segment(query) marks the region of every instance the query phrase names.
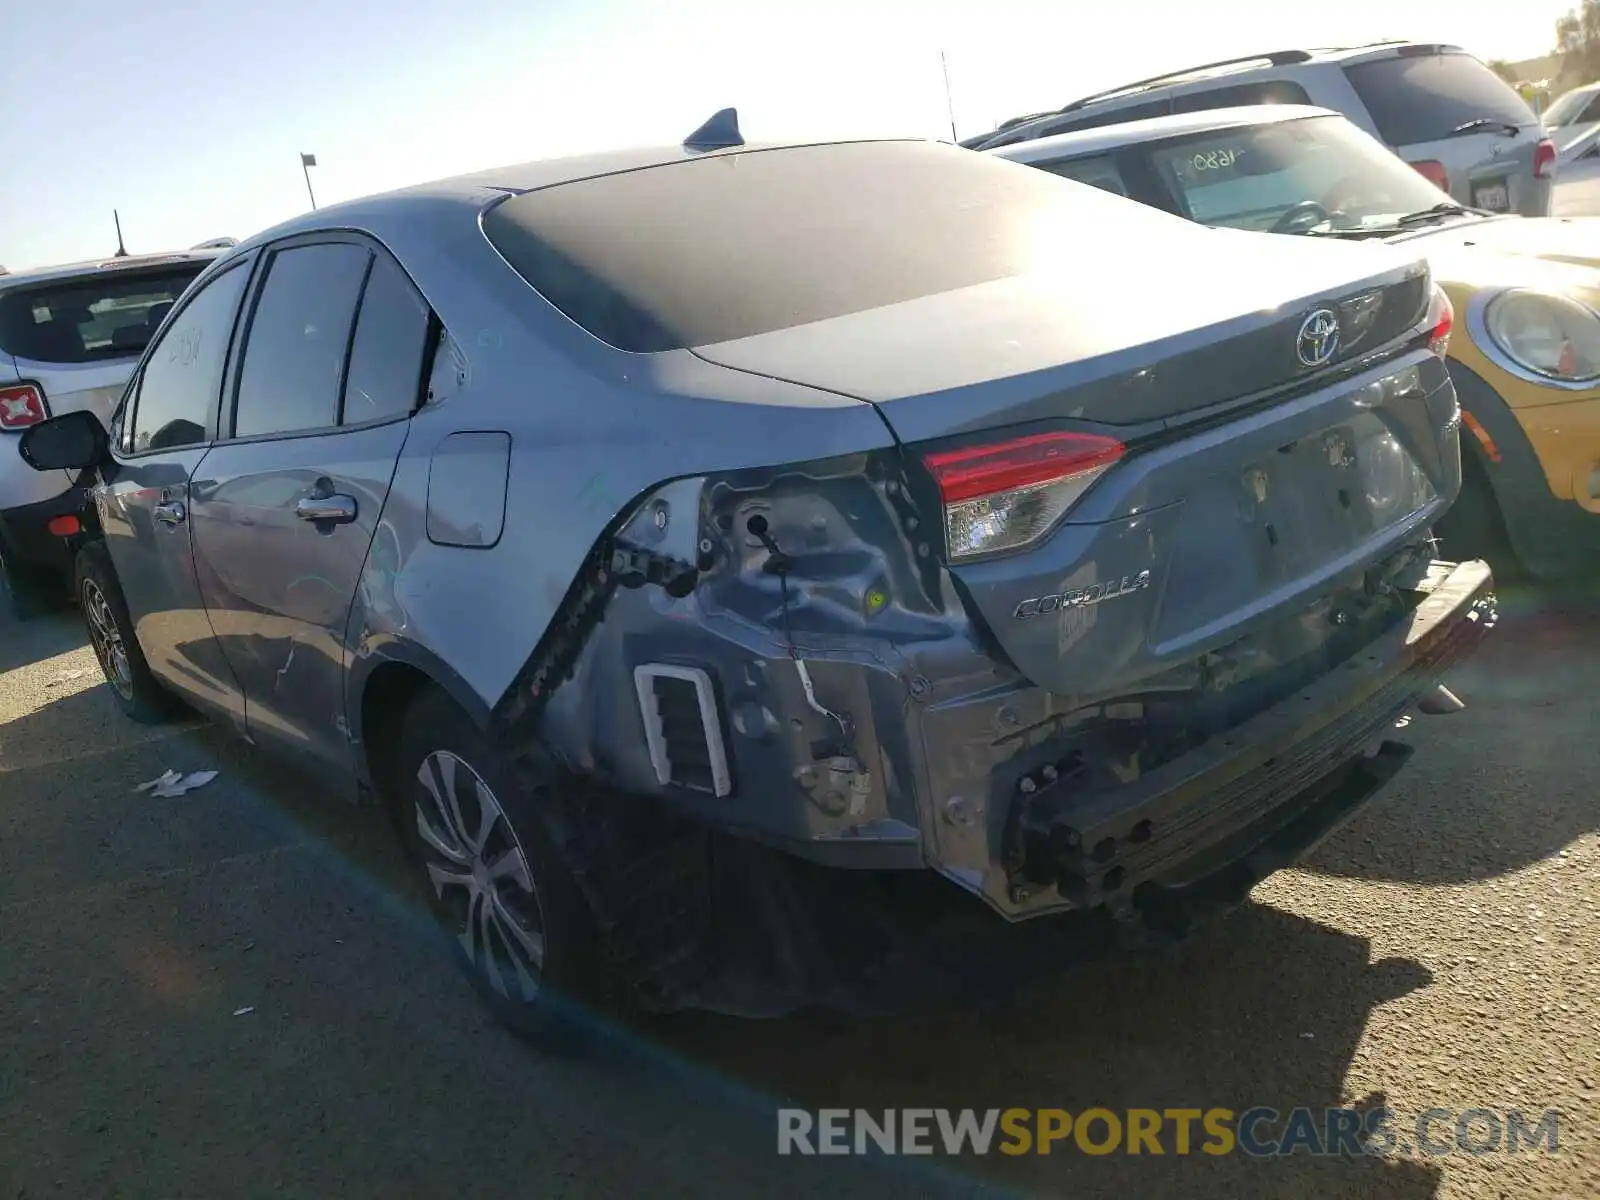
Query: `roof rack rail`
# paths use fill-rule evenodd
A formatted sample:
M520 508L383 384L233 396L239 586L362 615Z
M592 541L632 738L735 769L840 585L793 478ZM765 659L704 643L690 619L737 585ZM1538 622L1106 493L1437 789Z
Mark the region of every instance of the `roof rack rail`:
M1178 80L1202 71L1254 62L1265 62L1272 66L1292 65L1309 61L1313 56L1309 51L1296 49L1246 55L1191 66L1161 74L1082 97L1056 110L1057 114L1073 111L1104 99L1145 89L1157 84Z
M1046 117L1066 114L1100 101L1146 89L1155 85L1181 79L1198 72L1224 67L1256 62L1264 62L1272 66L1285 66L1311 61L1314 52L1301 49L1289 49L1234 57L1191 66L1153 76L1082 97L1059 108L1008 119L989 134L969 141L980 142L1021 125Z
M1048 116L1053 115L1059 110L1045 110L1007 119L1000 123L994 132L1002 132L1033 120Z

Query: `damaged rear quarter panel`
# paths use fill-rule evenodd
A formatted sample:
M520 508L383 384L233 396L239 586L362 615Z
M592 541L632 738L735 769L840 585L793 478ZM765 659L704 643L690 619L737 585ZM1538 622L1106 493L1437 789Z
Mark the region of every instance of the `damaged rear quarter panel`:
M889 432L870 404L714 367L684 353L634 357L591 345L566 355L562 338L593 341L571 327L550 331L523 311L499 313L501 321L533 324L541 336L475 337L452 332L453 377L415 417L352 612L347 710L358 727L365 681L383 660L448 663L453 680L435 680L472 698L468 708L481 718L492 710L535 647L580 566L602 533L634 502L664 480L795 456L821 456L893 446ZM435 452L460 430L504 432L511 441L503 533L492 549L435 544L428 536L428 486Z

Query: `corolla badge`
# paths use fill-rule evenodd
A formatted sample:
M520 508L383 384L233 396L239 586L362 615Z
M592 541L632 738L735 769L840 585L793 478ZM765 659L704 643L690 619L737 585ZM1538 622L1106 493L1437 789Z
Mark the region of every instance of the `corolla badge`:
M1071 590L1022 600L1016 607L1013 614L1016 619L1025 619L1062 610L1089 606L1130 594L1149 587L1151 582L1151 571L1144 570L1135 574Z
M1296 341L1296 351L1299 362L1308 367L1317 367L1327 364L1334 356L1339 348L1340 334L1340 324L1337 314L1330 309L1318 309L1309 314L1300 325Z

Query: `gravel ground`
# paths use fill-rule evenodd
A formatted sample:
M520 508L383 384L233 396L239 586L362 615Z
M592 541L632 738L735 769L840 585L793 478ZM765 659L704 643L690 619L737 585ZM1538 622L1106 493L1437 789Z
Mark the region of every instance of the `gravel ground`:
M1595 932L1600 913L1600 690L1594 686L1600 605L1525 595L1508 597L1491 644L1451 681L1470 709L1406 729L1419 753L1378 802L1300 869L1275 875L1213 936L1176 957L1080 970L998 1016L971 1012L858 1023L811 1017L753 1024L697 1015L610 1037L583 1055L544 1056L510 1039L481 1014L462 979L435 958L387 832L371 815L326 800L315 785L196 722L153 730L127 724L112 707L74 617L0 626L0 1198L290 1196L899 1195L1039 1193L1127 1197L1591 1197L1600 1193L1600 956ZM1205 1107L1388 1105L1402 1137L1426 1108L1562 1109L1559 1151L1353 1159L1051 1156L872 1160L776 1157L773 1109L787 1097L806 1107ZM167 768L220 770L213 785L174 800L130 791Z

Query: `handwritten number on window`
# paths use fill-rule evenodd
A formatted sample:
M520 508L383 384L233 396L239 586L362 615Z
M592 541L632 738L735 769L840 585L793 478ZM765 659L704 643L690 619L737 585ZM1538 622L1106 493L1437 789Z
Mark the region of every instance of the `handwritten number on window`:
M1195 153L1190 162L1196 171L1216 170L1228 168L1235 164L1240 156L1240 152L1229 149L1218 150Z

